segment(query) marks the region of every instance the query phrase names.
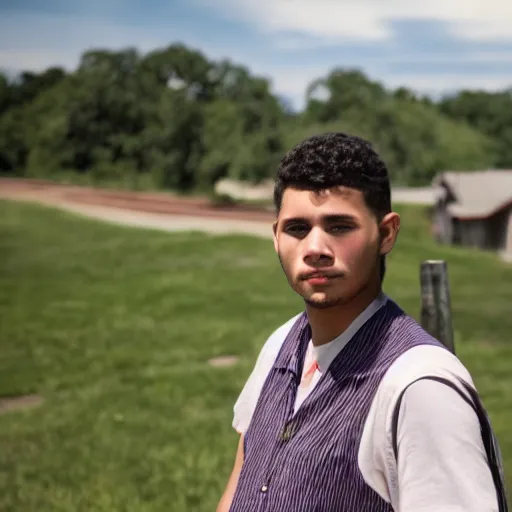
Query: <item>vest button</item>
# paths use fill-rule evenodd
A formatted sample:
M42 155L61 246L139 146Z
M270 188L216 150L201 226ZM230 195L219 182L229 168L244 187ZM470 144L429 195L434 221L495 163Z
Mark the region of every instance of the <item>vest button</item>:
M268 488L268 486L267 485L263 485L261 488L261 492L265 492L263 493L267 492Z

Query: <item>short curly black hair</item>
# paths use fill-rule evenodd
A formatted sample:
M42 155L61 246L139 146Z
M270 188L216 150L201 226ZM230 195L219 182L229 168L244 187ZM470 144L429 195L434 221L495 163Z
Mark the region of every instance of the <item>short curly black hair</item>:
M319 191L339 186L344 186L357 189L362 191L366 204L379 220L386 214L391 211L391 202L390 185L387 167L369 142L359 137L339 132L334 132L313 136L303 141L294 147L284 156L279 165L274 190L274 204L279 213L284 192L289 187L305 190Z

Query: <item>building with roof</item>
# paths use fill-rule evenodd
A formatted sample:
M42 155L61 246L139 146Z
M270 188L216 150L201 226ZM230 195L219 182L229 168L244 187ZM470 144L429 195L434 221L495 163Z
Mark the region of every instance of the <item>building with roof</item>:
M488 170L484 171L445 172L440 174L433 181L435 200L433 208L433 227L436 238L440 243L464 245L499 252L506 260L512 260L512 170Z

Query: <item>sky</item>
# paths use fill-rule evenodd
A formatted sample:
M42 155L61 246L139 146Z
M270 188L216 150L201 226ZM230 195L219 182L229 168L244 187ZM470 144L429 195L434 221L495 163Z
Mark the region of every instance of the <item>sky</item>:
M333 0L147 0L11 0L0 0L0 68L10 72L21 70L40 70L56 65L72 70L77 66L81 53L92 48L119 49L133 47L145 52L179 42L200 51L209 59L216 60L227 58L250 69L255 74L269 78L274 92L286 98L297 110L303 107L306 87L315 79L324 77L334 68L356 68L390 88L405 86L424 94L439 96L463 88L497 90L512 86L512 0Z

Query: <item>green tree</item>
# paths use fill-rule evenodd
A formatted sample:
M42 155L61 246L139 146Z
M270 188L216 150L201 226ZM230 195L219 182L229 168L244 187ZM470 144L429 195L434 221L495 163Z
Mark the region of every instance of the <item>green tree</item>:
M51 68L40 73L23 72L13 79L0 74L0 172L32 176L58 176L64 173L80 174L92 183L137 186L141 183L183 191L208 190L220 178L227 177L257 182L274 176L279 159L286 150L309 135L331 131L344 131L371 140L387 162L394 182L406 185L426 185L437 172L447 169L472 169L512 163L512 96L510 91L493 94L465 91L438 104L405 88L389 90L357 69L335 68L324 77L313 80L305 92L306 108L297 114L285 100L272 92L271 84L266 78L252 74L248 68L228 60L210 61L202 53L178 42L142 55L134 47L115 51L98 48L85 51L75 72L67 74L60 68Z
M480 91L462 91L455 95L442 100L439 105L441 112L460 122L465 122L492 138L496 141L496 166L506 168L512 167L512 88L501 92L491 93Z

